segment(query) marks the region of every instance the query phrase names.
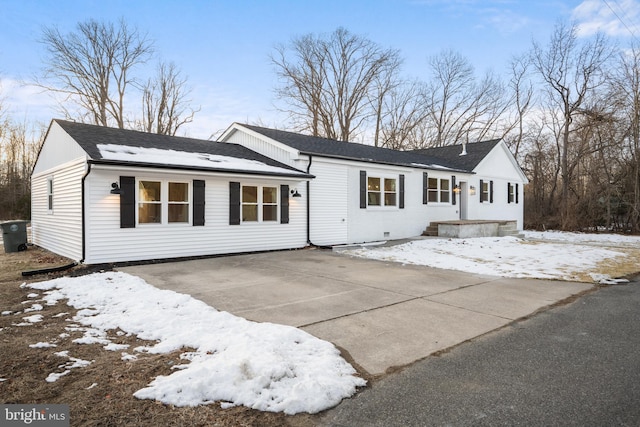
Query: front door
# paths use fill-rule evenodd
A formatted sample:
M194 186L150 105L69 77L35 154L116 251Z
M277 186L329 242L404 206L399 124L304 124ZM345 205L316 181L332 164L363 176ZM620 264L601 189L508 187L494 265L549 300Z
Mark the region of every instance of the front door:
M468 191L467 182L460 182L459 185L460 190L459 197L459 219L464 220L468 219L467 215L468 195Z

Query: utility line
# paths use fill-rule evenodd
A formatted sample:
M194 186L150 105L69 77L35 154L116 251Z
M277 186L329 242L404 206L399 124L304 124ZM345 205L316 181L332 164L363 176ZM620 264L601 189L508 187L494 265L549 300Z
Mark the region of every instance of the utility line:
M611 11L627 30L632 36L636 41L640 42L640 41L632 30L627 25L618 14L611 6L607 0L603 0L604 3Z

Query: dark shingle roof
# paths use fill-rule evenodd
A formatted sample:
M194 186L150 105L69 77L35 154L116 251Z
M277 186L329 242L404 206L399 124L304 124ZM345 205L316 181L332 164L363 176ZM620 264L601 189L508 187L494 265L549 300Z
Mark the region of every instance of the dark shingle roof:
M444 159L458 166L459 168L470 171L476 168L478 165L500 141L500 139L491 140L466 144L466 150L467 154L463 156L460 155L462 151L462 145L455 145L431 148L415 150L412 151L413 153L429 155L438 158Z
M467 144L467 155L461 156L462 146L458 145L410 151L401 151L377 147L356 143L343 142L320 137L311 136L285 131L244 124L240 125L298 150L302 153L330 157L335 157L355 160L415 167L423 167L427 168L441 166L457 170L471 172L480 162L495 146L500 140L494 140L483 142Z
M314 155L385 164L427 168L439 166L457 170L462 168L448 159L436 157L429 154L395 150L356 143L346 142L285 131L244 124L240 125L296 149L302 153Z
M79 123L57 119L53 121L60 125L80 146L88 155L94 163L116 163L127 164L127 161L111 161L103 158L98 145L103 144L110 144L151 149L171 150L189 153L198 153L230 157L257 161L273 167L284 169L283 173L272 173L276 175L288 176L287 169L293 175L298 176L305 173L262 155L238 144L225 143L189 138L164 135ZM178 169L210 170L229 171L229 169L217 168L213 162L211 167L179 165ZM160 165L154 163L154 166L172 166L171 158L167 157L167 162ZM236 172L249 172L239 170Z

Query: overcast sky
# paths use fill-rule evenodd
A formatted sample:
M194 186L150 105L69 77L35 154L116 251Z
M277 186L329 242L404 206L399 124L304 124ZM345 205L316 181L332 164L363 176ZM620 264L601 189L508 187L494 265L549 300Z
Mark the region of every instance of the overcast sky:
M14 120L47 122L61 115L51 98L32 87L19 85L18 81L27 81L41 70L44 48L38 41L45 26L56 26L64 33L74 30L77 23L91 19L115 23L120 17L149 36L162 59L175 62L188 79L192 92L193 106L202 108L193 123L182 129L191 137L206 138L236 121L282 127L283 116L275 109L274 89L277 83L274 70L268 58L275 45L307 33L327 34L342 26L353 33L364 36L385 48L399 49L404 60L404 75L428 80L427 59L445 49L451 49L462 54L474 65L479 75L488 69L503 73L511 57L529 50L533 39L546 43L556 22L576 20L585 34L600 30L624 44L640 39L640 0L284 0L211 0L207 1L129 0L0 0L0 95Z

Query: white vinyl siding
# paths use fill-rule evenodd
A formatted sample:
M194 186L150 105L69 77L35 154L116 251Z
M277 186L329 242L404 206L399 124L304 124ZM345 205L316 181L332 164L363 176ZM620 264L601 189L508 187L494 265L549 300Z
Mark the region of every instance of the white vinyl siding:
M82 179L86 167L84 157L65 164L55 169L46 171L32 177L32 239L33 243L61 255L77 261L82 258ZM49 193L48 185L50 179L53 183L52 206L54 210L49 210Z
M132 171L99 170L94 168L87 179L88 185L87 200L91 213L88 218L86 262L93 264L99 263L186 257L297 248L306 247L306 184L296 180L265 179L259 185L277 187L282 184L297 188L303 197L289 199L290 224L284 224L274 221L259 223L244 222L241 227L229 224L229 181L243 182L247 177L209 176L194 174L171 173L171 178L167 177L167 172L154 174L147 172L138 175L148 180L162 180L174 182L191 182L195 179L205 180L205 226L197 227L183 223L138 225L134 228L120 228L120 196L110 194L108 190L110 183L118 180L119 175L136 176Z
M33 170L33 175L39 175L44 172L57 168L61 165L67 164L74 161L79 158L87 159L87 154L56 122L52 122L52 124L47 135L47 141L42 147Z

